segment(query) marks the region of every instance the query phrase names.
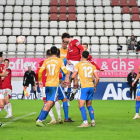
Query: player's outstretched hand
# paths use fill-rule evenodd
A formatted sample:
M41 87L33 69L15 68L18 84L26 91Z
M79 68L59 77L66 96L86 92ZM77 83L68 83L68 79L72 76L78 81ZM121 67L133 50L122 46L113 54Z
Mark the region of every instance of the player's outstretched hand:
M39 82L39 87L42 88L43 88L43 83L41 82Z

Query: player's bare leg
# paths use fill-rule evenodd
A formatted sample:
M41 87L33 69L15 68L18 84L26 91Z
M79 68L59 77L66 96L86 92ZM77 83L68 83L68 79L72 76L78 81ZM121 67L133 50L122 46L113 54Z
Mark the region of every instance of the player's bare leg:
M85 100L81 100L80 98L79 103L79 109L80 109L83 120L83 123L79 126L77 127L89 127L88 120L87 122L87 117L86 110L84 106L85 104Z

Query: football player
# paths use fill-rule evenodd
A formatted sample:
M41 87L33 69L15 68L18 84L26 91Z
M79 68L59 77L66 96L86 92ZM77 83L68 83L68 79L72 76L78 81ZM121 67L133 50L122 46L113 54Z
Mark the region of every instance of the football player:
M43 88L44 86L45 88L46 78L47 80L46 70L44 70L42 74L42 82L43 84L41 88L40 89L41 91L44 104L45 105L47 103L46 98L45 92ZM60 124L64 122L62 120L61 117L61 110L60 105L57 97L55 104L55 108L58 116L58 121ZM53 115L53 111L54 110L50 109L49 114L51 118L51 121L47 124L56 124L56 120L54 114ZM39 64L39 67L37 68L36 75L36 81L37 79L36 83L37 85L38 81L38 75L39 71L42 66L44 62L45 61L41 61ZM47 60L51 55L50 50L49 48L46 52L46 56ZM60 79L62 77L60 72L59 77Z
M54 46L52 47L51 48L51 57L45 60L42 66L39 71L39 84L41 87L42 83L42 79L41 81L42 73L46 68L47 77L45 91L47 103L43 108L36 123L37 126L46 126L43 122L46 118L47 117L50 110L54 105L57 98L57 94L59 83L59 77L60 69L62 69L65 74L67 74L67 70L63 63L62 59L58 58L57 55L58 49ZM65 120L69 120L70 118L68 116L68 109L67 98L66 98L64 93L61 94L60 93L58 98L62 100L63 104L63 108L65 116Z
M87 51L83 51L82 55L81 62L75 65L75 69L71 77L73 79L78 73L80 78L81 88L79 98L79 109L80 109L83 120L83 123L78 127L88 127L89 125L87 120L87 116L85 106L84 106L86 102L86 106L88 110L91 120L91 126L95 126L94 113L93 107L92 106L93 94L96 90L96 87L99 81L99 79L98 75L96 71L96 67L89 62L87 61L89 54L89 52ZM93 80L93 76L95 76L96 80L94 86Z
M140 102L140 83L137 90L137 93L136 102L135 109L136 113L133 119L139 119L140 118L139 114ZM139 73L138 73L136 78L132 84L132 88L136 82L140 77L140 65L139 67Z
M61 37L63 41L63 42L67 42L68 44L67 60L67 64L66 67L68 71L68 74L66 74L65 81L66 86L65 91L66 92L67 92L69 83L70 82L69 79L71 72L73 72L74 68L75 65L80 61L81 57L81 55L84 49L83 48L79 41L76 39L71 38L69 34L67 33L63 33ZM78 80L76 75L74 79L74 83L73 92L72 90L73 95L75 95L78 87Z
M9 59L4 59L4 63L7 75L6 77L2 77L2 88L4 93L5 99L5 104L4 109L6 110L7 114L8 115L4 118L11 118L12 116L12 106L9 100L11 97L12 86L11 83L11 69L9 67L9 61L10 63Z
M4 97L4 93L2 87L2 77L6 77L7 75L4 65L2 62L3 62L3 52L0 52L0 113L4 107L5 103Z

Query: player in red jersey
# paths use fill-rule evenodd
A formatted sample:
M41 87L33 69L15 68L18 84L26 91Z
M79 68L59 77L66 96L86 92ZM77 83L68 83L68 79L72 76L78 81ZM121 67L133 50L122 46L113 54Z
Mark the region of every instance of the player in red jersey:
M7 114L8 115L4 118L11 118L12 116L12 106L9 100L9 98L11 98L12 85L11 84L11 69L9 67L9 59L5 59L4 62L5 67L7 75L6 77L2 77L2 87L5 97L5 104L4 109L6 110Z
M47 103L46 98L45 92L43 88L44 87L45 87L46 80L47 76L46 74L46 70L44 70L42 74L42 82L43 84L41 88L40 86L40 89L41 91L44 104L45 105ZM58 116L58 120L60 124L63 123L61 117L61 110L60 105L58 99L57 99L55 103L55 108ZM49 114L51 118L51 120L49 124L56 124L56 120L53 113L53 112L52 108L49 112ZM36 78L38 84L38 73L40 69L43 64L44 61L42 61L39 63L39 67L37 69L36 74ZM46 53L46 58L49 58L51 54L50 55L50 50L47 50ZM62 78L62 74L60 72L59 76L60 80Z
M100 71L105 71L99 67L93 60L92 56L90 54L87 60L93 64L96 68L96 69ZM84 49L84 51L88 51L88 44L87 43L83 43L82 45Z
M81 57L81 55L84 49L83 48L79 41L76 39L71 38L69 34L67 33L63 33L61 37L64 43L65 42L69 43L68 46L67 59L67 63L66 67L68 71L68 75L67 73L65 79L65 84L68 86L65 88L65 92L67 93L68 87L70 81L69 79L71 72L75 71L74 70L74 66L80 61ZM77 86L78 88L78 84L77 75L74 80L73 94L77 93L76 92Z
M0 52L0 113L1 111L4 107L5 103L4 98L4 94L2 88L2 77L6 77L7 75L6 71L4 67L4 64L2 64L3 60L3 54L4 53Z

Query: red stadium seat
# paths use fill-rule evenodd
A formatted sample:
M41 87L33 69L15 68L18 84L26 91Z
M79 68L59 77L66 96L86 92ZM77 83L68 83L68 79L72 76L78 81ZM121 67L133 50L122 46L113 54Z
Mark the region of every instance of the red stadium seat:
M68 13L76 13L76 10L74 6L70 6L68 9Z
M111 5L114 6L119 6L119 1L117 0L112 0L112 1Z
M58 4L58 0L51 0L51 1L50 5L53 6L57 6Z
M57 13L58 12L57 7L58 6L51 6L50 11L50 13Z
M136 6L136 0L129 0L129 6Z
M132 7L131 13L135 14L139 14L139 8L137 7Z
M68 0L68 5L71 6L75 6L75 0Z
M120 6L127 6L128 4L127 5L127 0L120 0Z
M76 19L76 18L75 14L69 14L68 16L68 20L71 21L75 21Z
M124 14L129 13L130 13L130 11L129 7L125 6L127 7L123 7L122 9L122 13L126 13Z
M140 20L139 15L140 14L132 14L132 21L139 21Z
M50 20L57 20L57 14L50 14Z
M59 5L62 6L66 6L67 5L66 0L60 0Z
M66 13L67 11L66 12L66 7L64 6L60 6L59 11L59 13Z
M59 20L62 21L66 21L67 19L66 14L60 14L59 16Z

